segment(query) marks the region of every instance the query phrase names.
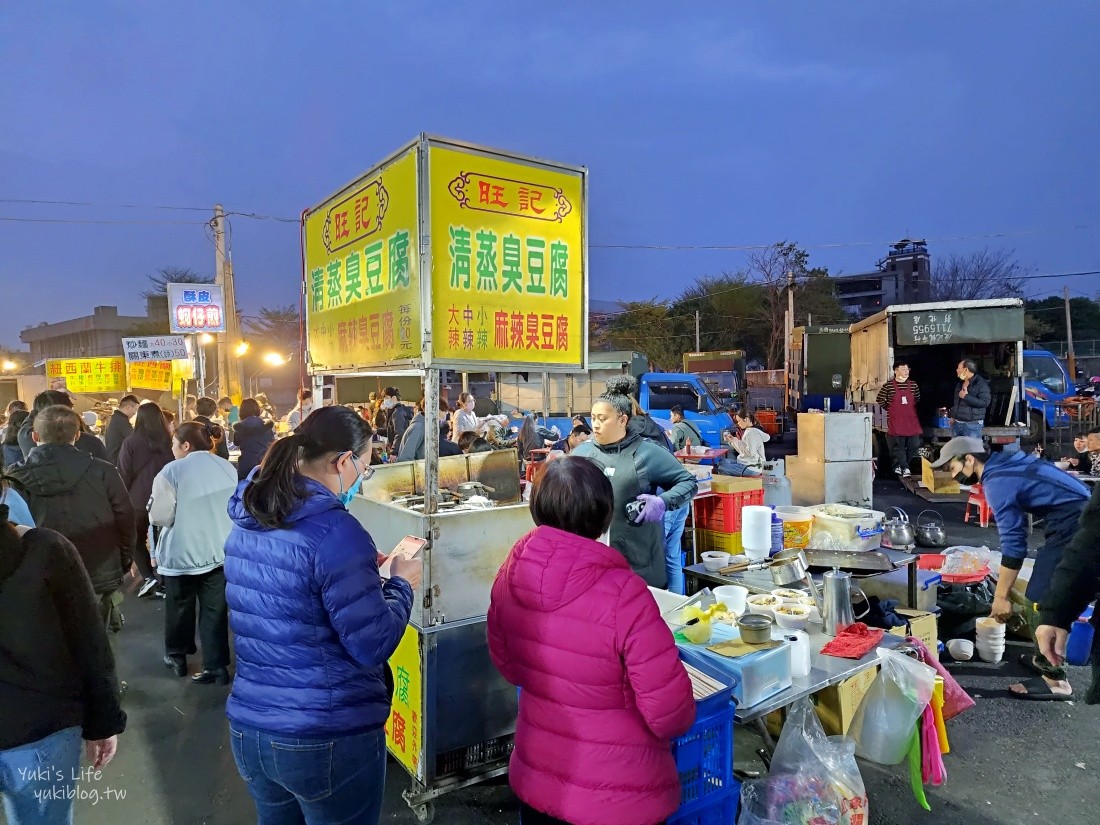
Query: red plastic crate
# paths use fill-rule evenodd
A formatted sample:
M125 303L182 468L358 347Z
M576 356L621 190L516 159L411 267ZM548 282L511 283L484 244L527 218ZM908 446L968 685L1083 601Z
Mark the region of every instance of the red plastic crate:
M712 496L699 499L696 503L697 526L710 530L727 533L736 533L742 530L741 508L747 505L764 505L764 491L757 490L728 493L717 493Z

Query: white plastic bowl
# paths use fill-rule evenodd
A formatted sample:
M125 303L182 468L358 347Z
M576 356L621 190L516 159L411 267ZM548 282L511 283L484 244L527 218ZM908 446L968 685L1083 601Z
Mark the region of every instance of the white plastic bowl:
M717 572L728 565L731 557L729 553L721 551L709 551L701 554L701 556L705 569L710 572Z
M748 597L746 601L748 612L756 614L770 617L774 619L774 608L782 603L779 599L769 594L755 594Z
M788 588L776 588L771 591L771 594L781 599L786 604L800 604L802 599L805 594L801 591Z
M973 658L975 650L975 644L965 639L952 639L947 642L946 647L952 658L958 661L968 661Z
M717 601L723 603L734 613L738 615L745 613L746 609L746 602L749 592L747 588L739 585L727 585L713 588L712 593Z
M804 630L808 624L811 612L809 607L798 604L782 604L773 612L774 618L779 627L786 630ZM794 614L781 612L784 611L794 611Z

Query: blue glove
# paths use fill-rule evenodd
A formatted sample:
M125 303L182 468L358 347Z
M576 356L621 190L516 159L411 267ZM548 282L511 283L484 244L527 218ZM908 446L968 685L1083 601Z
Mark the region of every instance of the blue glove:
M638 517L634 519L634 523L649 523L661 521L666 511L666 505L663 499L659 496L648 494L641 494L635 499L642 504L642 509Z

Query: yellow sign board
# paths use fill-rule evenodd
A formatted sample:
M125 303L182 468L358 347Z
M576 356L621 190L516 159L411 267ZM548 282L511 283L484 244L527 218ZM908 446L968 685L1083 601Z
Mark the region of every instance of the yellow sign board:
M412 776L422 782L424 778L423 749L423 689L419 633L411 625L406 627L402 639L389 661L394 681L394 692L390 717L385 726L388 750Z
M129 383L131 388L138 389L146 389L163 392L172 389L173 363L170 359L169 361L154 361L132 362L128 365L130 373Z
M540 366L583 366L586 341L585 181L583 172L465 148L429 143L432 328L432 361L447 365L484 363Z
M309 357L314 369L348 369L391 362L407 362L421 358L420 265L419 258L417 150L413 147L373 170L308 213L303 218L306 317L309 334Z
M110 357L64 359L48 359L46 363L46 373L50 386L56 388L55 383L74 393L86 394L95 393L124 393L127 388L127 376L124 356Z

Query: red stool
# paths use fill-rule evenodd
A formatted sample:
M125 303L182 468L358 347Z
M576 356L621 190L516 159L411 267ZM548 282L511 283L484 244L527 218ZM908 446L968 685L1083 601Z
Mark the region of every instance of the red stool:
M992 518L992 512L980 484L973 484L970 489L968 498L964 512L964 522L968 522L971 515L971 506L973 505L976 509L976 513L979 523L982 528L988 527L989 523Z

